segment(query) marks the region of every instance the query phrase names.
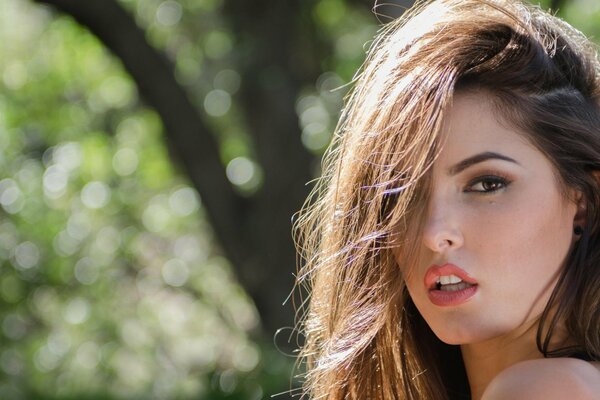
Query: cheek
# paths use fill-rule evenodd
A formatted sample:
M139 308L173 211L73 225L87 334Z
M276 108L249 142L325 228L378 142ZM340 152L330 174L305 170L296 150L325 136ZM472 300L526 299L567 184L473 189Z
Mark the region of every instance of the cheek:
M398 266L399 266L402 277L409 291L409 292L413 292L411 290L417 286L415 286L419 276L417 268L410 267L412 263L408 262L403 258L396 256L396 261Z
M476 238L487 238L487 240L474 240L474 245L478 247L479 261L486 265L488 269L487 273L498 273L498 279L507 280L516 287L540 290L554 279L562 265L571 245L572 235L572 217L568 212L568 208L557 194L544 196L535 196L535 200L521 201L518 207L508 207L504 211L501 206L488 215L487 229L476 228L471 234Z

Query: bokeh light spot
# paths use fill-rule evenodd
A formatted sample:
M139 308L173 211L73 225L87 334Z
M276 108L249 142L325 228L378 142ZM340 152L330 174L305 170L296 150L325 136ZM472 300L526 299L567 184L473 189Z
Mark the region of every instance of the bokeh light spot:
M63 256L69 256L75 254L79 250L80 246L80 241L69 234L68 231L60 231L55 237L53 243L54 248L57 253Z
M229 111L231 104L231 98L230 94L223 90L219 89L216 89L209 92L206 96L204 100L204 107L206 112L211 116L216 117L220 117L225 115Z
M236 368L241 371L248 372L254 369L257 365L260 359L259 351L254 347L248 344L246 344L237 348L234 355L233 361Z
M235 371L231 369L228 369L221 374L219 378L219 384L220 388L224 393L229 394L233 393L238 383L238 380Z
M151 202L146 208L143 213L142 217L142 221L144 225L149 231L158 233L166 229L171 219L171 215L168 209L163 205L156 202Z
M55 164L60 166L66 171L72 171L80 167L83 160L83 152L80 145L74 142L66 142L54 148L52 152L52 159Z
M319 102L308 108L301 113L300 118L301 126L304 127L312 123L318 122L326 126L330 124L330 118L329 114L325 108L324 105Z
M234 184L240 186L247 184L251 181L255 173L255 167L252 161L245 157L237 157L229 162L226 168L226 173L229 180Z
M87 207L91 209L98 209L103 207L109 202L111 194L110 189L105 183L98 181L93 181L86 184L83 188L81 192L81 200L83 204Z
M189 263L207 260L206 259L210 250L210 243L202 238L192 235L184 235L178 238L177 238L174 244L173 249L174 254L179 258Z
M177 190L170 195L169 199L169 203L170 207L174 214L178 215L183 217L188 216L197 211L199 207L199 199L197 193L194 189L187 187L177 189Z
M84 257L77 261L74 270L74 275L77 280L81 283L86 285L90 285L94 283L97 279L99 275L98 267L94 263L92 259L88 257Z
M319 122L314 122L309 124L302 130L301 139L304 146L308 149L314 152L318 152L323 150L329 143L331 137L325 125Z
M119 248L121 244L121 236L115 227L111 226L106 226L101 229L98 233L96 237L95 246L98 250L106 254L114 254Z
M4 319L2 323L2 330L5 336L13 340L17 340L22 338L26 334L27 330L26 323L24 319L20 316L16 314L8 314Z
M100 106L99 111L105 108L120 108L124 107L133 101L136 95L136 89L130 81L120 76L111 76L103 81L99 89L97 101L101 101L101 105L96 103L97 106Z
M206 55L210 58L216 59L220 58L224 56L230 52L233 46L232 38L228 33L221 31L212 31L207 35L204 47Z
M49 335L47 342L47 346L49 350L60 357L62 357L70 350L71 346L71 339L69 335L63 330L56 330Z
M57 368L60 363L60 357L49 349L47 346L43 346L34 354L34 363L37 369L41 372L48 372Z
M138 156L134 150L130 148L122 148L117 151L113 157L112 162L113 168L118 175L122 176L126 176L130 175L135 172L138 166L139 162Z
M115 352L112 358L111 366L115 369L118 375L122 379L121 383L126 385L131 390L139 389L149 383L152 378L148 365L150 365L142 358L128 350L121 348Z
M8 178L0 181L0 204L4 209L6 211L11 214L15 214L21 210L23 206L23 202L22 193L18 185L13 179Z
M69 218L67 222L67 231L69 235L78 240L82 240L86 238L90 234L92 222L89 217L87 213L83 212L79 212L77 213L73 213Z
M29 269L37 265L40 259L40 251L37 245L29 241L25 241L17 246L15 249L15 253L14 255L17 266L22 269Z
M161 3L157 10L156 15L156 19L158 23L164 26L172 26L178 23L182 16L182 7L179 3L175 1L169 0Z
M163 278L166 283L172 286L178 287L182 286L187 282L189 275L189 269L186 263L182 260L177 258L172 259L167 261L162 268L161 274Z
M127 345L133 348L137 348L150 345L152 344L152 337L144 326L139 320L135 319L128 319L121 324L121 336Z
M314 10L314 15L318 21L327 26L333 26L337 24L344 19L345 15L346 7L342 0L320 0L317 4Z
M43 178L43 182L44 192L45 196L51 199L56 199L62 196L66 191L68 180L68 173L62 166L53 165L48 167L44 173Z
M95 342L89 341L79 346L74 360L77 366L87 369L92 369L96 368L99 363L101 359L101 352L99 346Z
M238 91L241 84L241 78L240 74L236 71L231 69L225 69L218 72L214 79L214 88L224 90L230 94L234 94Z
M75 325L80 324L84 322L88 319L90 312L90 305L88 301L82 298L78 298L76 297L69 302L65 308L63 314L65 320L71 324Z

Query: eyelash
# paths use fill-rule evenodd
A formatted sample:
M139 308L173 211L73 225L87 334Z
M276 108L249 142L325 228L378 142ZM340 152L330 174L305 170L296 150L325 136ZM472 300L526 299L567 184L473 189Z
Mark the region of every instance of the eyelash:
M464 191L464 192L469 193L476 193L484 195L491 194L503 189L507 188L511 183L510 179L502 173L496 172L490 172L483 175L477 177L470 181ZM501 185L501 187L493 189L487 190L472 190L473 186L485 183L491 183L497 185Z

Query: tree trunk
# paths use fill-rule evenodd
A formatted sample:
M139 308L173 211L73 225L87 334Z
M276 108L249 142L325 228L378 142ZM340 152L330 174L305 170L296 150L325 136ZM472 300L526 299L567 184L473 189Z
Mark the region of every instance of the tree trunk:
M311 158L302 145L294 103L303 85L314 84L319 72L318 58L300 61L296 55L295 43L301 35L298 29L299 2L295 0L246 2L234 1L226 5L226 10L244 13L230 15L238 29L238 38L246 38L254 44L238 61L243 83L238 100L246 118L248 129L255 140L259 161L264 171L264 185L252 199L240 197L226 178L215 137L174 76L173 67L164 55L148 44L142 31L128 13L114 0L35 0L50 5L71 16L95 35L117 56L136 83L142 98L159 113L165 127L166 140L190 180L199 192L213 228L227 257L231 260L240 282L257 306L265 332L271 336L279 328L292 326L293 314L291 306L284 309L281 305L293 287L296 257L291 235L291 217L300 207L308 192L306 184L310 179Z

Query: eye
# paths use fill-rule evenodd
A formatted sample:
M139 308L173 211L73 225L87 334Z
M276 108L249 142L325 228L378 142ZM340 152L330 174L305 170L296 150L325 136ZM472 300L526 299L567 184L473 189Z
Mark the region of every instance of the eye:
M501 176L495 175L484 175L486 176L481 176L474 179L468 184L464 192L472 192L486 194L495 192L505 188L511 183L507 178Z

